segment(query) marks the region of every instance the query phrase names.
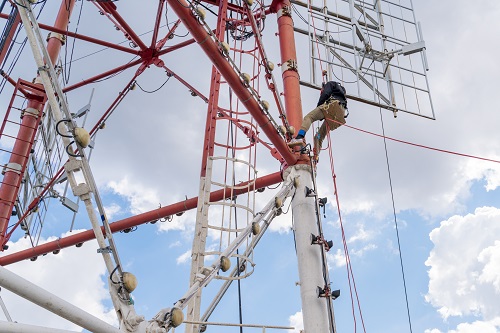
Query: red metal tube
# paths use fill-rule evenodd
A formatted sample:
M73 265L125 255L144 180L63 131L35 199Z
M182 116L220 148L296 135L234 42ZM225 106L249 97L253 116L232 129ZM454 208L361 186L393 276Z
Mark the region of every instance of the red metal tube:
M105 2L100 2L101 5L106 11L108 13L113 17L128 35L132 41L133 42L142 50L140 51L144 51L148 48L147 47L144 43L131 27L128 24L120 15L116 10L116 6L114 4Z
M250 93L243 83L241 79L218 49L218 45L213 41L209 35L198 22L192 13L187 3L183 0L166 0L169 4L183 22L186 27L212 62L214 64L246 108L252 115L263 131L287 163L288 165L292 165L296 163L298 157L293 154L282 137L278 134L277 130L262 111L260 106Z
M137 65L142 63L144 61L141 59L139 59L118 67L108 71L82 81L73 85L65 87L62 92L66 93L75 89L104 78L119 72Z
M116 44L105 41L84 35L61 29L44 24L39 24L39 27L42 29L58 33L82 40L114 49L124 52L138 55L139 51L132 49Z
M83 232L40 245L2 257L0 257L0 265L4 266L27 259L48 253L91 240L95 238L94 230L88 230ZM151 211L124 219L110 224L110 228L113 233L140 225L195 208L197 207L198 198L194 197L183 201ZM210 193L210 201L218 201L233 195L237 195L248 192L248 188L231 190L230 188L220 190ZM256 179L255 184L255 189L273 185L282 181L280 171L260 178ZM249 183L244 181L236 186L243 187ZM252 184L251 188L254 188Z
M284 71L282 75L284 90L285 107L288 121L297 131L300 127L302 122L302 110L300 92L299 73L292 67L297 64L297 60L292 17L286 13L291 13L291 6L289 0L284 0L276 3L273 1L276 6L278 13L278 33L280 45L282 67L291 62L292 68L288 65L288 69Z

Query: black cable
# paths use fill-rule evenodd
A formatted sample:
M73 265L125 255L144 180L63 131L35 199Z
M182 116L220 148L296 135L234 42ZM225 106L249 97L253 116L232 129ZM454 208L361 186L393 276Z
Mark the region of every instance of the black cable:
M74 51L75 46L76 38L73 38L73 41L71 50L70 61L68 67L68 69L64 71L64 80L65 84L68 84L70 77L71 72L72 62ZM67 25L66 28L66 34L65 53L64 66L66 69L67 59L67 55L68 35L68 31L69 25ZM81 4L79 13L75 30L75 34L77 34L79 26L83 8L83 5L84 1L82 1Z
M148 91L142 88L137 81L135 82L138 87L144 92L149 93L153 93L158 91L169 81L170 77L168 77L166 81L158 88L152 91Z
M384 144L385 154L387 166L388 176L391 196L395 228L396 232L399 255L404 290L406 306L410 333L412 333L412 328L408 297L407 290L403 261L400 242L399 231L397 219L393 189L392 182L387 146L385 134L385 130L383 120L381 108L379 108L383 138L384 138Z
M283 214L287 214L289 211L293 200L290 200L290 202L288 206L287 210L282 212Z
M280 183L279 183L274 187L267 186L268 189L273 190L278 188L282 183L281 181Z
M242 325L242 308L241 285L241 279L238 278L237 281L238 296L239 314L239 324ZM235 126L234 122L230 122L231 151L232 156L233 160L235 158L234 139L234 126ZM239 278L241 271L240 273L239 252L239 247L236 250L237 258L236 256L237 266L237 274ZM235 222L235 229L238 230L237 217L237 208L238 207L234 206ZM236 184L235 178L235 174L233 171L232 178L232 185L235 186ZM233 195L232 200L236 205L237 197ZM232 90L233 89L229 88L230 99L232 99L231 94L232 96ZM240 333L243 333L243 326L240 326ZM233 111L231 107L230 112L231 119ZM235 237L238 237L238 231L235 232Z

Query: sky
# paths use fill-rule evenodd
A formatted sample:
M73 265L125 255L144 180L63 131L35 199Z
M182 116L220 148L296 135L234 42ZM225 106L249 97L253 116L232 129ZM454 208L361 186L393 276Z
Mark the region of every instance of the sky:
M326 237L333 240L334 246L328 254L332 289L341 289L341 296L334 301L337 332L406 332L443 333L500 332L500 188L500 166L496 163L417 147L382 139L344 126L332 133L332 150L340 209L359 301L353 311L328 151L322 152L318 169L318 194L329 199L323 223ZM388 111L350 101L348 125L381 135L383 126L386 136L446 151L500 160L499 110L497 100L499 64L497 60L500 4L495 1L420 0L413 3L417 20L421 22L429 67L428 77L436 119L432 120L403 113L396 118ZM163 69L151 67L137 80L140 87L129 94L97 136L91 164L110 222L198 195L206 105L172 77L158 92L146 93L160 87L167 79ZM116 234L115 239L124 269L138 276L139 286L133 294L137 312L150 319L162 308L171 306L187 291L195 212L190 211L169 221L143 225L133 232ZM254 254L254 273L240 283L243 323L294 326L299 331L302 321L297 267L290 211L273 221ZM74 247L30 261L20 262L6 267L16 273L112 324L117 325L106 285L106 271L95 242L87 242L80 248ZM130 61L133 57L77 41L74 48L70 84ZM110 79L68 94L69 104L76 109L86 104L95 88L86 128L96 121L134 73L128 70ZM164 56L165 64L208 96L211 69L196 44ZM0 295L14 321L81 332L77 326L26 303L3 288ZM88 2L78 2L70 27L76 28L79 9L83 5L78 32L117 42L123 41L123 36ZM71 216L64 207L54 202L39 242L49 241L68 234ZM123 0L115 2L132 27L141 33L151 29L153 22L142 19L156 10L156 3L143 4L143 15L133 15L136 6ZM238 284L234 284L209 321L239 322ZM27 48L11 76L30 80L37 69ZM279 165L266 150L259 147L257 167L259 177L279 170ZM264 31L269 58L279 63L271 15ZM304 112L316 105L317 91L302 86L301 91ZM14 235L5 254L29 246L28 240L20 233ZM277 190L268 189L253 200L257 211L264 206ZM90 226L81 206L73 234ZM39 21L52 23L57 4L50 3ZM221 282L216 280L203 291L205 302L209 302ZM13 90L7 85L0 94L2 111L7 105ZM209 236L209 248L217 250L217 233ZM71 39L61 58L71 56ZM170 9L168 16L172 22L176 17ZM187 31L181 26L177 32L180 36ZM220 98L227 104L227 93ZM214 207L214 216L221 211Z

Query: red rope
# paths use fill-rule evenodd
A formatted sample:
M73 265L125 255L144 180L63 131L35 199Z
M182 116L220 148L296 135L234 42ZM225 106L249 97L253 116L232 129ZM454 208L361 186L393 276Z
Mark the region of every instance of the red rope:
M366 330L362 313L361 306L355 280L350 258L344 229L343 224L342 216L340 208L340 202L338 194L334 164L333 154L331 149L328 149L329 153L330 163L333 182L334 190L341 231L345 257L348 280L350 293L352 312L354 324L354 332L357 332L357 324L356 317L354 300L353 295L353 289L355 296L357 305L364 333ZM329 129L327 133L328 141L328 147L332 147L331 142L330 132Z
M486 161L496 163L500 163L500 160L491 159L483 157L467 154L457 152L449 150L442 149L428 146L410 142L386 136L365 130L352 126L345 124L343 124L333 119L327 118L329 120L333 122L341 124L341 125L361 132L382 138L409 145L430 150L436 151L449 154L466 157Z

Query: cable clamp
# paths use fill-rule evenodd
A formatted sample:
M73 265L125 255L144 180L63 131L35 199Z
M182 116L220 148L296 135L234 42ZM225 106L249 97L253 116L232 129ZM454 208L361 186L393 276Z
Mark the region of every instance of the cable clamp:
M290 70L297 72L298 72L298 65L297 60L293 59L289 59L281 65L282 74L283 73L287 71Z
M36 118L37 118L40 113L40 111L39 110L34 108L29 107L21 111L21 119L26 115L32 116Z
M63 47L65 45L66 41L66 36L60 33L53 32L49 32L47 37L46 40L48 43L51 38L55 38L59 39Z
M5 175L6 172L9 171L16 173L19 175L21 175L22 166L20 164L11 162L4 165L4 166L1 173L3 175Z
M106 247L97 249L97 253L112 253L113 251L110 246L108 246Z
M277 17L278 19L283 16L290 17L292 17L292 12L290 6L284 5L277 13Z

